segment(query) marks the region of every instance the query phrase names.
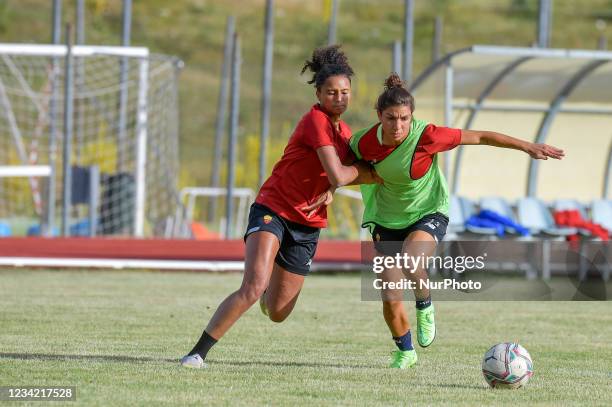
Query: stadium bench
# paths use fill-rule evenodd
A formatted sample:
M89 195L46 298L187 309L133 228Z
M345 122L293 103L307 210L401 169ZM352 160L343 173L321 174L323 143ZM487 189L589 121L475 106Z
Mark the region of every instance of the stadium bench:
M517 210L518 220L520 224L528 228L532 234L539 237L554 238L562 240L567 236L578 233L577 228L563 227L557 227L548 208L542 201L537 198L531 197L524 197L517 200Z
M488 197L481 198L480 203L480 210L489 210L509 219L514 222L520 224L517 219L510 205L504 198L492 196ZM514 228L510 227L505 227L505 231L510 235L506 236L509 238L523 238L519 234Z

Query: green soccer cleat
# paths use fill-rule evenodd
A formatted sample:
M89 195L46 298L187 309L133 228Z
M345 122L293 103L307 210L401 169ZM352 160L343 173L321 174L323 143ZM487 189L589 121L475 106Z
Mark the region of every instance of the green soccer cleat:
M399 350L392 352L392 359L389 367L392 368L404 369L412 367L416 365L418 358L415 350L410 350L404 351Z
M434 341L436 333L435 321L434 314L434 308L433 304L428 307L422 310L416 309L417 323L417 341L421 347L428 347Z

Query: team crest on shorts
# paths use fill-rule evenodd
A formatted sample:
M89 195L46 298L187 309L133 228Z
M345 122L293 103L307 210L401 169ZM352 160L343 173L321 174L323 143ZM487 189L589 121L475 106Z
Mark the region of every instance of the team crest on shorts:
M378 241L380 241L380 235L377 233L375 236L375 240Z
M263 218L263 220L265 224L269 224L272 220L272 216L268 215L265 215Z

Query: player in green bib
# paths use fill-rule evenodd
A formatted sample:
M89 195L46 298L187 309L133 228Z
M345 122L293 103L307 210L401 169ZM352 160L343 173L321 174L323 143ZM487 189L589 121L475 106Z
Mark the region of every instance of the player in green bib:
M405 253L409 256L433 256L437 244L444 237L448 223L449 194L446 181L438 165L437 153L450 150L461 144L479 144L521 150L536 159L561 158L565 155L562 150L545 144L535 144L495 132L454 129L436 126L413 117L414 99L395 72L386 80L384 92L379 96L376 106L379 122L353 134L350 145L357 158L370 162L385 184L365 184L360 186L365 208L362 226L369 228L377 251L380 255L392 256ZM383 315L398 348L393 354L391 367L402 368L414 366L418 360L413 346L407 314L402 302L403 290L383 289L381 291L383 303ZM418 266L411 270L395 268L387 269L382 273L382 281L387 282L396 282L405 277L415 282L415 292L417 315L417 339L420 347L427 347L434 341L436 331L433 306L429 290L419 282L428 280L427 269Z

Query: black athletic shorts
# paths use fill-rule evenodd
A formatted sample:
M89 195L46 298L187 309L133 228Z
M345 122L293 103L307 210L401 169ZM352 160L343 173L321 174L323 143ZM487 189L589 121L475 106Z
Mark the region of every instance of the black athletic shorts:
M445 236L449 220L449 218L441 213L437 212L425 216L419 220L403 229L391 229L375 224L372 233L372 237L376 250L383 254L392 256L401 253L404 239L411 233L418 230L426 232L433 236L438 244Z
M249 214L247 230L244 236L245 241L250 234L261 231L265 231L270 232L277 236L280 243L280 247L274 262L290 272L301 275L306 275L310 272L310 268L317 246L320 230L319 228L311 227L292 222L279 216L274 212L263 205L255 203L251 205Z

